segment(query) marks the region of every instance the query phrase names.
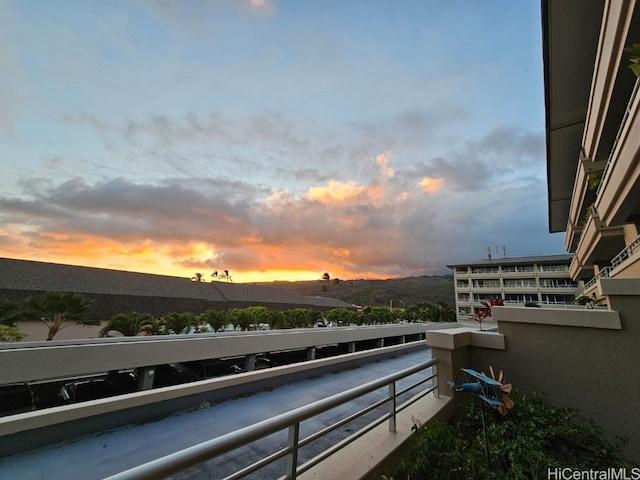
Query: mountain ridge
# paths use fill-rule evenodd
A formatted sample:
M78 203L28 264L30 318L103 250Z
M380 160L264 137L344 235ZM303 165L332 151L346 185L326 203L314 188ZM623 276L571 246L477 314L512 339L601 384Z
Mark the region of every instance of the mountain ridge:
M341 280L337 279L323 280L255 282L256 285L293 289L304 295L335 298L345 302L362 306L391 306L395 308L407 307L419 303L435 303L441 301L455 307L453 275L433 276L406 277L393 279L373 280Z

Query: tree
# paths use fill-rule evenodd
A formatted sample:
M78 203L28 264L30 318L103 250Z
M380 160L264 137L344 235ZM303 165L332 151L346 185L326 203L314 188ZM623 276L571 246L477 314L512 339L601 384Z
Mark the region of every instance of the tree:
M261 306L250 306L245 309L251 318L254 329L257 329L263 325L269 324L269 320L271 316L271 312L267 307Z
M454 311L446 302L440 301L434 304L430 303L425 305L426 311L426 320L432 322L452 322L456 321L456 316Z
M111 332L116 332L124 336L136 336L140 334L147 335L154 335L157 331L158 326L155 318L151 314L136 312L120 313L112 317L104 327L99 332L99 337L109 337Z
M210 309L200 314L197 318L199 322L207 324L212 328L214 332L223 331L228 323L227 316L227 312L222 310L216 310Z
M304 308L297 308L283 311L282 314L284 318L283 325L286 328L305 328L312 327L316 322L322 318L322 313L316 310Z
M229 270L224 270L220 273L218 273L217 277L225 280L228 282L232 282L232 274L229 273Z
M324 314L325 318L330 321L335 325L339 325L341 324L347 326L353 323L357 323L356 316L357 318L357 313L352 310L342 307L338 307L340 308L335 308L328 311Z
M167 335L172 334L178 334L189 333L190 327L194 326L196 322L195 314L189 312L175 313L175 312L164 316L160 319L159 324L158 333Z
M202 273L196 272L192 278L191 276L191 280L194 281L199 282L203 282L204 280L204 276Z
M87 318L92 301L87 296L71 292L48 292L42 296L30 298L27 302L27 306L29 310L28 316L39 319L47 325L48 329L47 341L52 340L59 331L64 328L73 323L84 326L91 325L99 325L99 321Z
M328 289L330 285L330 282L331 278L329 274L330 273L325 272L321 277L321 281L324 282L326 282L326 285L323 285L322 288L322 292L326 292Z
M23 314L22 310L19 305L6 297L0 296L0 324L15 327L16 322L22 318Z
M0 324L0 342L18 342L22 340L26 335L17 327L4 324Z
M394 317L393 313L386 307L375 306L367 309L363 310L363 323L368 324L380 324L393 323Z
M252 322L252 317L250 311L245 308L234 308L230 310L229 309L228 314L230 323L233 323L234 327L243 331L249 330L250 326Z

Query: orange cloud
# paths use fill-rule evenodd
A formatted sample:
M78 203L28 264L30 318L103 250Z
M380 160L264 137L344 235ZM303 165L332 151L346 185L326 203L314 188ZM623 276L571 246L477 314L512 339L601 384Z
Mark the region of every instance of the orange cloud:
M389 165L392 160L393 160L393 156L391 152L384 152L386 153L379 154L376 158L376 163L380 166L382 174L385 178L390 178L394 176L395 172L394 168Z
M425 177L420 181L420 185L423 190L430 193L436 192L442 188L445 182L440 178L435 178Z
M359 186L353 181L344 182L336 181L330 181L326 187L310 187L305 195L307 199L318 201L325 204L334 203L342 203L355 198L365 192L365 187Z

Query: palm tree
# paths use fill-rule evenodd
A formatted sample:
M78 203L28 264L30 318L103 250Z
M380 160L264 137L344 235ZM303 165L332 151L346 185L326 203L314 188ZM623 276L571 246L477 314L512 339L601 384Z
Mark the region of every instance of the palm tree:
M12 327L15 327L15 323L22 318L22 311L19 305L6 297L0 296L0 324L5 325Z
M191 276L191 280L193 281L200 282L204 281L204 276L202 273L196 272L192 278Z
M157 330L157 321L152 315L145 313L132 312L128 313L120 313L112 317L107 324L103 327L99 333L100 338L110 336L110 332L117 332L124 336L151 335L155 334Z
M321 277L321 279L319 279L323 282L326 282L326 285L323 285L321 289L323 291L321 292L326 292L328 289L330 285L330 282L331 278L329 274L330 273L325 272Z
M47 325L48 329L47 341L52 340L59 331L72 323L79 325L99 325L99 320L87 319L87 315L90 309L92 300L84 295L71 292L49 292L39 297L32 297L27 302L27 306L29 310L28 316L40 319Z
M436 320L434 321L441 322L456 322L456 315L454 309L450 305L443 301L438 301L435 305L435 312Z
M223 279L224 279L228 282L232 282L232 274L229 273L229 270L224 270L220 273L218 273L217 277Z

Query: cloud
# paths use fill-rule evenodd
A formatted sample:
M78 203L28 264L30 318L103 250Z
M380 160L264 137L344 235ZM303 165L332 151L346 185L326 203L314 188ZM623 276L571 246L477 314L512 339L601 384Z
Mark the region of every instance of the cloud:
M310 187L306 195L306 198L326 204L333 203L339 203L348 202L360 196L365 192L365 187L359 186L358 187L354 181L344 182L332 181L325 187Z
M442 179L438 178L433 178L425 177L420 181L420 185L425 192L432 193L437 191L441 189L444 183Z
M243 3L249 10L260 13L270 14L274 12L275 8L271 0L243 0Z
M446 263L481 257L487 244L505 244L515 256L519 247L526 254L537 249L547 253L544 182L540 181L540 161L535 159L540 136L511 128L492 132L441 157L412 163L402 155L386 150L361 161L366 174L355 180L344 176L327 179L317 168L301 167L290 174L308 186L299 191L247 181L235 181L224 175L167 177L144 181L120 177L94 181L80 176L61 181L37 177L22 180L22 195L0 197L0 254L16 252L68 256L92 253L90 258L135 259L198 270L227 268L237 273L235 279L242 282L242 271L277 270L331 271L333 276L351 278L417 275L428 273L447 273Z

